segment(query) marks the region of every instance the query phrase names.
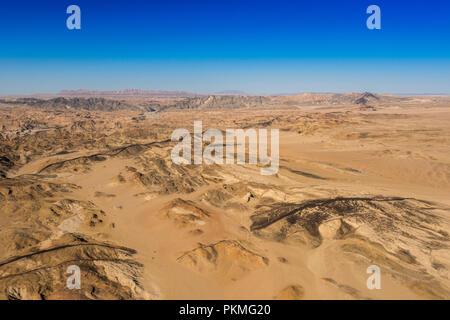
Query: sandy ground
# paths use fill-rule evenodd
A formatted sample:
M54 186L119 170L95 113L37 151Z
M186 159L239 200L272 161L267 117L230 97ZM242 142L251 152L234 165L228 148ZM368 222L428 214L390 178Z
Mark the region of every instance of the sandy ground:
M151 146L126 155L110 156L100 162L72 163L71 159L94 154L101 149L87 149L65 154L37 157L7 174L10 179L39 173L52 175L49 181L56 184L73 184L79 187L70 193L70 199L87 200L106 213L106 222L95 227L71 217L70 223L63 224L62 233L81 233L95 239L135 249L135 259L144 266L139 280L148 297L158 299L411 299L419 298L450 299L449 273L450 263L450 148L450 106L384 106L376 111L361 111L346 107L312 108L295 108L279 111L197 112L173 112L162 116L175 119L173 126L183 122L186 128L192 128L193 119L204 119L204 129L216 118L222 118L221 128L234 123L251 123L253 112L263 119L274 119L269 128L280 128L280 169L275 176L262 177L255 165L188 166L181 175L177 174L168 156L173 144ZM350 209L326 206L315 208L313 214L327 214L326 218L311 229L300 222L294 223L281 219L262 229L255 229L255 215L266 214L275 206L298 205L313 199L333 199L337 197L365 198ZM381 290L369 290L366 285L368 267L375 264L381 267ZM399 212L392 218L382 205L363 202L374 197L398 197L404 200L390 200L389 205ZM371 213L372 220L351 220L350 215L367 214ZM51 167L42 171L48 165L68 160L64 167ZM184 177L207 179L201 182L184 181ZM306 219L308 211L302 211L297 219ZM414 218L416 211L431 218ZM185 191L180 185L192 186L193 190ZM331 221L342 221L336 228Z

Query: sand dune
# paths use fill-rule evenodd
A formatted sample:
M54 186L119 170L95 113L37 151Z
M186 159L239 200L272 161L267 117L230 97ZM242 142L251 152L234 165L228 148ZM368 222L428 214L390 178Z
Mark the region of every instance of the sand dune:
M271 97L239 96L186 96L144 98L119 95L122 100L67 97L63 99L1 99L0 111L0 299L375 299L450 299L450 153L450 99L446 97L404 97L356 93L343 95L304 95ZM175 143L170 140L171 132L178 128L191 129L195 120L202 120L204 128L276 128L280 130L280 169L274 176L260 176L260 165L175 165L169 155ZM68 265L79 265L82 276L81 290L69 290L66 285ZM381 269L381 290L371 290L366 286L367 268L375 264Z

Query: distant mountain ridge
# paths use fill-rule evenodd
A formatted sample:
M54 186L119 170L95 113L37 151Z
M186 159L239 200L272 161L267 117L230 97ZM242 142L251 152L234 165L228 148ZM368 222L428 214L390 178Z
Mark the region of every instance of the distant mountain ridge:
M225 91L221 91L213 93L213 95L237 95L246 96L251 95L243 91L239 90L223 90Z
M104 91L88 90L81 89L77 90L62 90L56 95L60 96L71 97L131 97L141 98L158 97L160 98L165 97L171 98L186 97L190 97L203 96L203 94L196 93L184 91L175 91L153 90L129 89L108 91Z
M442 101L448 101L450 97L416 96L403 96L372 94L368 92L360 93L334 94L326 94L306 93L297 95L285 96L228 95L222 95L178 96L145 96L148 91L130 89L126 90L108 92L110 96L100 95L101 91L95 91L98 96L90 96L91 93L77 90L77 94L86 94L82 96L73 96L41 97L37 96L31 97L16 97L0 98L0 105L23 105L37 108L94 110L101 111L132 110L144 112L157 112L167 110L178 110L197 109L201 110L220 109L228 110L246 108L296 108L322 106L326 107L335 106L353 106L363 111L376 111L378 107L398 103L428 103ZM151 94L157 94L153 90ZM64 91L68 93L73 91Z

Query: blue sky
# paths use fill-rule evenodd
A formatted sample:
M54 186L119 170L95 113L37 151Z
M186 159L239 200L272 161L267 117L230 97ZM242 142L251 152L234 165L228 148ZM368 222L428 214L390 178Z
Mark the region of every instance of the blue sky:
M333 92L368 91L384 93L450 93L450 1L359 0L259 1L232 0L184 1L161 0L99 1L17 1L0 2L0 94L55 92L64 89L112 90L130 88L165 90L183 90L208 93L225 90L240 90L253 93ZM66 7L76 3L81 9L81 30L67 30L66 25ZM376 3L381 9L381 30L367 30L366 25L366 7Z

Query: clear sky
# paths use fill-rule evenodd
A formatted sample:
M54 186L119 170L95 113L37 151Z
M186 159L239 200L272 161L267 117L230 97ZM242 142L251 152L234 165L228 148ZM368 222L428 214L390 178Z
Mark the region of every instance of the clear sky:
M65 89L113 90L131 88L162 90L182 90L206 93L227 90L240 90L252 93L347 92L354 91L370 91L382 93L450 93L450 1L444 0L310 0L306 1L298 0L220 0L158 0L98 1L94 0L22 1L0 1L0 94L55 92ZM76 3L81 9L81 30L68 30L66 26L66 7ZM366 7L376 3L381 9L381 30L369 30L366 26Z

